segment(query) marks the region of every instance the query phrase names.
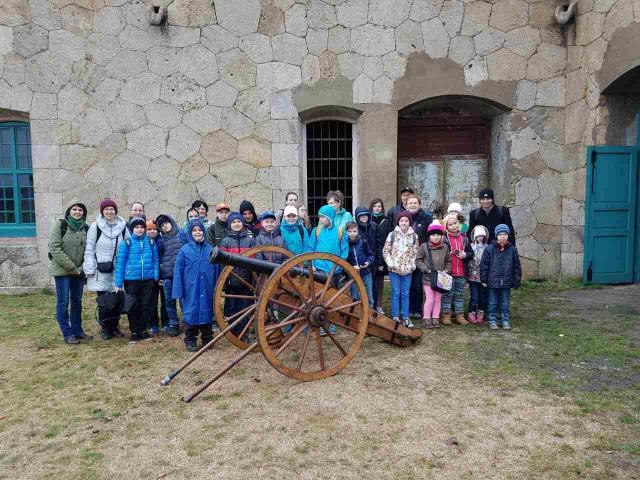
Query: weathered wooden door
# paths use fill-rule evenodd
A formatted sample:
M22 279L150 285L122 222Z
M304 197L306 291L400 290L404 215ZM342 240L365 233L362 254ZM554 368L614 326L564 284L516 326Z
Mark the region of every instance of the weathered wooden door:
M488 119L470 117L448 117L444 118L412 119L399 119L398 154L399 163L398 174L399 187L411 186L422 199L424 209L436 212L445 211L450 203L457 202L461 204L465 213L477 207L479 190L488 185L490 156L490 124Z
M608 147L589 147L587 154L587 189L586 196L584 261L583 276L585 282L614 284L638 281L638 257L638 184L639 180L637 147Z

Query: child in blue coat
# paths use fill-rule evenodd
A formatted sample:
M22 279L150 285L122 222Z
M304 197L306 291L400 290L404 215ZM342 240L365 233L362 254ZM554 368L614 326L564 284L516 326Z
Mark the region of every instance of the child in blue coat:
M499 224L495 229L496 242L485 248L482 258L480 268L480 276L482 285L488 289L488 318L489 328L493 330L498 329L496 317L497 310L500 309L502 329L511 330L510 319L510 288L520 288L522 273L518 252L515 246L509 242L510 228L505 224Z
M121 291L123 287L127 294L132 295L136 300L133 306L128 313L129 326L131 334L130 343L134 343L150 337L146 330L148 311L148 307L151 297L154 283L159 280L159 259L155 241L146 236L146 221L141 218L135 218L130 221L131 237L122 242L118 251L114 278L115 282L116 292Z
M200 218L190 221L188 228L189 242L181 248L176 259L174 268L172 297L180 301L183 314L183 320L186 326L184 340L187 351L192 352L197 351L197 336L200 331L202 347L213 339L212 325L213 321L213 301L217 266L210 263L209 258L213 248L205 240L205 228Z
M319 225L315 228L311 232L306 250L308 252L330 253L346 260L348 256L348 238L341 227L335 226L333 222L336 213L335 208L329 205L322 206L318 212L319 218ZM313 265L316 270L326 272L330 272L334 265L333 262L325 260L314 260ZM338 272L342 269L338 268Z
M375 256L367 241L360 236L358 224L349 221L346 225L349 249L347 261L359 272L365 286L367 294L369 307L373 308L374 301L373 288L373 281L371 272L374 265ZM356 285L354 283L351 287L351 295L354 300L358 300L359 297Z
M300 219L297 208L291 204L285 207L280 226L281 233L284 243L284 247L295 255L298 255L304 252L309 240L309 232L305 227Z

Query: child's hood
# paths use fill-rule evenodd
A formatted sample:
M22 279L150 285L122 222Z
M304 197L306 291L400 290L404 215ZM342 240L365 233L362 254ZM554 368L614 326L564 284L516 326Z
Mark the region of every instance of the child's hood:
M359 222L359 217L363 215L367 215L367 220L365 224L366 225L368 225L371 220L371 214L367 208L365 207L357 207L355 211L355 218L358 224L361 225L363 224Z
M171 225L173 229L169 232L165 233L159 226L158 229L159 236L164 237L172 237L178 233L178 229L177 224L171 216L167 214L159 214L155 222L158 227L161 223L165 223L168 221Z
M333 227L334 219L336 214L335 210L332 206L328 205L325 205L319 209L318 214L319 215L325 216L330 219L331 224L329 228Z
M486 237L483 243L487 243L489 237L487 228L482 225L478 225L476 226L475 226L471 233L471 237L474 243L477 243L477 237L482 236Z
M199 219L194 219L189 222L188 227L188 239L189 243L193 243L193 244L197 243L193 237L192 232L192 231L195 226L199 226L204 234L205 230L203 222L198 218Z

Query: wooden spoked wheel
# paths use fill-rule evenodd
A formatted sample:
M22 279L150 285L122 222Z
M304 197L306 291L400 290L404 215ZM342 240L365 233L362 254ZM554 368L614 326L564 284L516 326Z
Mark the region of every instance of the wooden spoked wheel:
M227 333L226 338L233 344L242 349L248 349L256 337L255 327L256 305L259 299L260 292L266 282L268 275L258 273L245 270L250 277L249 281L236 273L233 266L225 266L218 278L214 298L214 305L217 324L221 331L238 319L242 317L241 327ZM254 256L259 253L280 253L288 259L294 256L291 252L283 248L275 246L258 246L253 247L242 253L242 256ZM240 304L239 309L232 313L225 306L230 299Z
M319 253L308 253L296 256L283 263L269 278L262 291L257 307L257 336L264 356L272 366L285 375L303 381L311 381L330 377L345 367L359 350L366 333L370 312L365 286L358 271L345 261L334 255ZM330 262L329 273L312 272L313 260ZM281 314L276 323L269 313L275 308L285 309L287 314ZM350 293L353 284L360 300L354 300Z

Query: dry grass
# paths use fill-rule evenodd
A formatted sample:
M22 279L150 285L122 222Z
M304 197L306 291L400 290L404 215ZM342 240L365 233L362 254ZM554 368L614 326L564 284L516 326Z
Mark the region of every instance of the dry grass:
M522 321L523 314L541 305L536 293L525 293L517 301L513 335L494 335L477 328L440 329L415 348L401 350L369 338L348 369L328 380L301 384L279 374L258 353L251 356L189 406L178 399L239 352L225 341L166 387L158 387L159 380L187 357L180 340L164 337L149 344L130 346L124 340L106 343L98 340L75 347L62 344L53 318L54 296L0 297L0 478L20 479L211 478L366 478L370 479L551 478L640 478L637 384L580 394L579 381L563 391L538 362L531 367L516 361L530 349L545 358L548 339L538 326L529 332ZM616 336L614 351L629 354L630 363L613 361L617 368L637 372L637 344L620 347ZM90 332L97 335L92 309L94 299L86 297L85 322ZM549 355L554 362L572 364L567 352L557 348L558 355ZM630 324L637 326L638 317L631 314ZM564 321L550 317L546 323Z

